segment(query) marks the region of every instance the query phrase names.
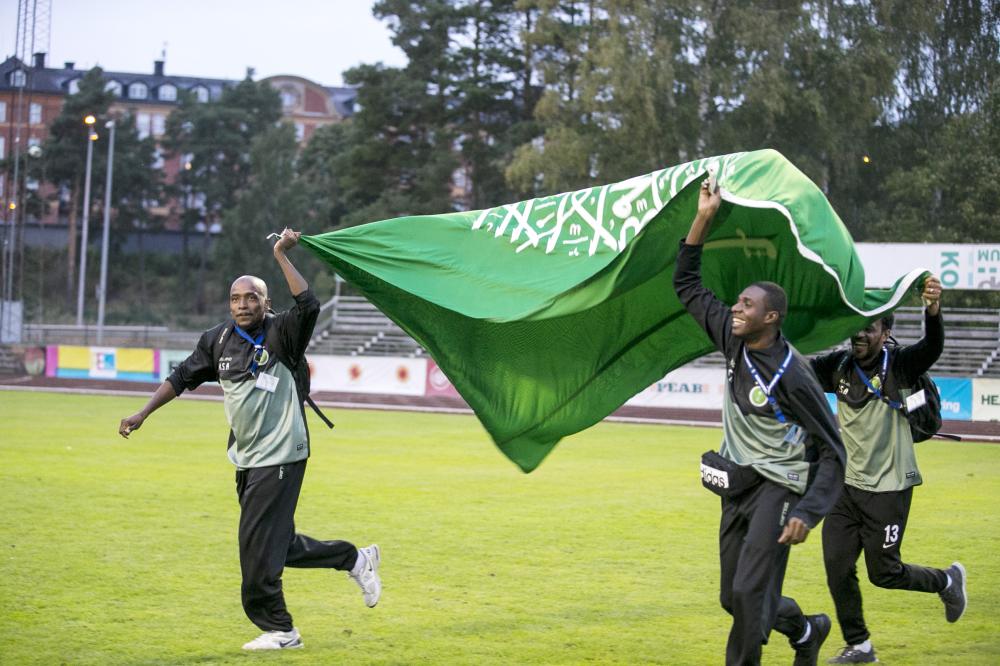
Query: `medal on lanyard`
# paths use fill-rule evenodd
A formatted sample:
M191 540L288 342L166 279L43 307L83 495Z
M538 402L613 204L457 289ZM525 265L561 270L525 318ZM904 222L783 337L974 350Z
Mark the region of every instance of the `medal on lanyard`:
M792 351L790 347L786 357L774 375L770 383L765 383L750 358L744 345L742 350L745 363L756 384L750 393L750 401L754 406L761 407L765 404L770 404L779 423L785 424L787 419L781 410L772 392L792 360Z
M858 364L855 358L854 365L856 373L871 393L878 398L883 400L893 409L901 409L903 404L894 401L883 395L882 390L885 384L886 379L889 354L887 349L883 346L883 356L880 373L875 377L870 379ZM878 382L877 386L874 381Z
M269 354L263 346L264 336L263 330L256 338L252 338L247 332L243 330L240 326L236 325L235 330L240 336L254 346L254 352L250 369L251 374L255 376L257 373L258 367L266 365L269 359Z

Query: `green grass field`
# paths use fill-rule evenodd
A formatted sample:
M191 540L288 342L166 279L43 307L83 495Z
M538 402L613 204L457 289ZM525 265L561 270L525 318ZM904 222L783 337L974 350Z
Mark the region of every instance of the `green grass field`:
M241 612L236 537L238 513L231 467L224 454L226 428L221 403L179 400L154 415L128 442L116 436L118 420L141 406L142 399L0 392L0 553L0 664L354 663L369 664L721 664L730 618L717 606L717 499L699 486L699 453L718 444L719 430L605 423L564 441L533 475L523 475L495 449L473 417L339 410L334 432L314 428L313 452L296 516L299 530L318 538L338 538L382 545L384 593L378 608L365 609L358 589L343 573L318 570L285 570L286 599L307 648L287 654L243 654L240 646L258 633ZM936 595L878 590L864 581L866 613L881 660L888 664L1000 664L1000 520L1000 447L983 444L932 442L918 445L925 485L916 491L903 553L908 561L942 567L960 558L969 570L971 607L959 624L948 625ZM794 549L784 589L807 611L834 613L823 578L819 533ZM763 657L767 664L790 664L793 655L782 637L774 633ZM842 641L836 623L822 655L832 656Z

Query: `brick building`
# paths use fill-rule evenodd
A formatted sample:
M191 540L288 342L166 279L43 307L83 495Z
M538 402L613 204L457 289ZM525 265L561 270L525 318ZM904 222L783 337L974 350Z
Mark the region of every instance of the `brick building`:
M45 54L38 53L30 64L10 56L0 66L0 161L13 157L19 135L22 153L46 140L49 126L58 115L67 96L76 93L86 70L76 69L73 62L67 62L61 67L50 67L45 60ZM111 90L117 99L111 106L111 112L127 112L134 118L140 137L152 136L157 139L165 134L167 117L176 106L182 91L190 92L200 103L218 100L226 87L239 83L234 80L167 74L163 60L156 60L150 73L104 71L106 89ZM323 86L302 77L283 75L263 79L280 93L284 117L295 127L299 141L305 143L320 126L341 121L352 114L356 94L352 88ZM164 170L165 182L171 182L182 167L180 156L163 155L157 166ZM9 175L0 172L0 200L4 205L3 223L9 223L9 203L13 194ZM28 225L59 226L67 224L58 214L58 206L54 206L40 219L28 219ZM167 205L154 212L172 219L176 213L176 206ZM44 184L28 183L29 187L42 187L44 193ZM81 132L85 131L81 118Z

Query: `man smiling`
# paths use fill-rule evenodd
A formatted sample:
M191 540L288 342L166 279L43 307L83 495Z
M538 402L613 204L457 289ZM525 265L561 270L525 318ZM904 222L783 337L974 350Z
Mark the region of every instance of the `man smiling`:
M203 333L194 352L164 381L141 411L120 421L119 433L125 438L141 427L148 415L184 391L217 380L223 388L225 412L231 428L227 455L236 467L236 485L240 508L239 540L243 608L249 619L265 632L242 647L247 650L272 650L304 647L287 611L281 586L284 566L346 570L361 588L366 605L374 608L381 594L379 546L375 545L359 549L347 541L319 541L295 531L294 515L310 451L304 408L304 388L296 379L296 372L307 371L305 354L321 305L285 252L298 243L299 233L286 228L272 250L296 303L290 310L272 314L266 283L254 276L242 276L231 284L229 301L231 319Z
M723 440L719 453L709 452L703 460L703 483L722 496L719 535L721 604L733 619L726 650L726 665L760 664L761 650L773 628L786 636L795 652L795 666L816 665L819 652L832 624L824 614L805 616L793 599L780 595L791 544L801 543L833 506L843 481L844 450L830 408L809 365L781 334L780 328L788 306L784 289L771 282L757 282L745 288L731 308L702 285L700 274L702 245L721 202L721 194L706 182L701 186L697 214L677 256L674 285L679 298L727 361L727 387L723 402Z
M837 351L813 359L811 363L824 389L837 395L842 434L848 455L843 493L823 526L823 551L829 589L834 601L846 646L829 663L874 663L877 659L862 612L862 599L858 583L856 562L863 550L869 580L878 587L940 594L948 622L958 621L966 607L966 572L958 561L945 570L902 563L900 552L912 498L913 487L923 482L915 460L914 441L904 408L918 378L930 368L943 351L944 329L940 312L941 282L932 276L925 281L922 294L926 306L924 338L910 347L888 344L894 319L893 315L874 321L851 338L851 351Z

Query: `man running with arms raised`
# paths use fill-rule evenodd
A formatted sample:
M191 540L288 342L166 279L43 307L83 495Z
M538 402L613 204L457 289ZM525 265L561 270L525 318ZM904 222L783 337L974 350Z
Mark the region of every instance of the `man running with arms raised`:
M843 493L824 524L822 533L825 569L846 646L827 663L840 664L878 662L863 615L856 563L863 550L869 580L878 587L939 594L944 604L947 622L957 622L966 608L966 576L964 567L957 561L945 570L903 563L900 553L914 487L922 483L915 456L913 436L903 406L918 378L936 362L943 350L944 328L940 312L941 282L932 276L924 282L922 294L925 304L925 337L910 347L887 344L894 321L893 314L875 321L853 336L851 350L841 350L812 359L811 364L825 390L837 395L842 435L848 454Z
M726 665L759 665L762 647L773 628L786 636L795 652L795 666L816 665L820 648L831 628L830 618L823 614L805 616L793 599L780 595L791 545L802 542L833 506L843 481L844 451L831 410L807 361L781 336L780 326L788 308L784 290L772 282L759 282L745 288L731 309L703 285L700 277L702 246L722 199L718 190L710 193L708 180L701 186L697 214L678 254L674 282L679 299L725 357L727 364L727 388L724 398L722 447L707 460L722 470L703 463L703 473L726 479L716 491L722 496L719 541L721 572L720 603L733 619L726 650Z

